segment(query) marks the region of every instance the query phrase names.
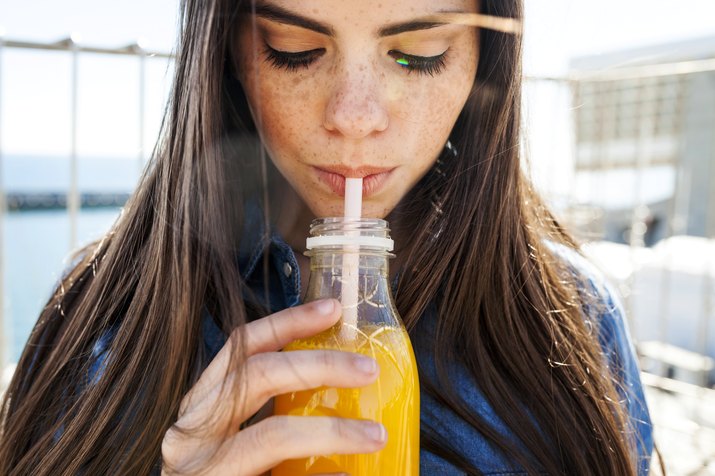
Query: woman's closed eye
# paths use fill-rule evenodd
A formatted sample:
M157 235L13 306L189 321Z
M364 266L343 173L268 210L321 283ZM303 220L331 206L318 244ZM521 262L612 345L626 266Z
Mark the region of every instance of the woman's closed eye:
M272 48L267 43L265 52L267 59L274 67L292 72L309 67L326 52L325 48L320 48L297 52L292 52L282 51ZM435 56L420 56L403 53L397 50L389 50L388 55L399 65L409 73L413 71L422 74L433 76L442 72L445 66L447 51Z
M296 71L303 68L307 68L316 60L325 53L325 48L320 48L297 52L290 52L277 50L266 44L266 55L268 60L277 68L283 68L289 71Z
M390 50L388 53L395 61L409 72L415 71L421 74L425 74L433 76L442 72L446 63L447 50L440 54L435 56L420 56L407 54L396 50Z

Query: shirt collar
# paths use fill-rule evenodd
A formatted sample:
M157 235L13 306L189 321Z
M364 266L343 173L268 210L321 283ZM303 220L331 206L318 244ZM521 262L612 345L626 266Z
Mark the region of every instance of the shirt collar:
M246 281L251 277L265 249L274 243L282 242L282 240L276 231L275 225L271 224L270 229L271 233L269 235L265 225L262 208L254 201L248 201L244 209L244 221L242 234L239 246L238 259L239 272L243 280Z
M239 245L237 263L242 280L254 293L250 299L256 299L263 305L273 312L299 304L301 299L301 281L299 265L293 250L278 233L276 224L271 221L269 227L265 226L262 209L255 200L247 202L244 211L244 226ZM268 269L263 268L262 264L266 252L268 260ZM267 283L269 294L265 295L265 287Z

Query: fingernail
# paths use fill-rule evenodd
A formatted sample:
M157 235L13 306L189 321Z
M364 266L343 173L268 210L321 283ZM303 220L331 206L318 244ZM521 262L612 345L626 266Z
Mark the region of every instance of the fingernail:
M378 369L377 362L372 358L360 355L356 355L353 362L356 369L363 373L370 374L376 373Z
M374 422L368 422L364 424L364 431L367 437L372 440L379 443L383 443L386 439L386 432L384 428L381 424Z
M334 300L330 299L325 299L315 302L315 310L319 313L324 315L328 315L333 313L335 307Z

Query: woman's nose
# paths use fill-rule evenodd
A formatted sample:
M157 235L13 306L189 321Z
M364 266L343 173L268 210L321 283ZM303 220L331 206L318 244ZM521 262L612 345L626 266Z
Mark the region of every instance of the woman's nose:
M360 68L357 74L344 73L338 76L336 85L331 93L325 109L324 127L330 131L337 132L348 138L355 139L364 138L375 132L384 131L388 125L388 112L384 103L378 78L371 74L364 68Z

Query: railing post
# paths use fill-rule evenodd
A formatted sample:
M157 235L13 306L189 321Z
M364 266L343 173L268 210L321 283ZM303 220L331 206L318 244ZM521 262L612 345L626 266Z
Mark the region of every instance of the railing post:
M4 276L5 269L4 250L4 239L6 211L6 204L5 189L3 181L3 169L4 165L2 143L2 78L3 70L2 65L3 59L4 31L0 30L0 381L2 378L5 367L9 357L8 346L10 342L5 329L5 299ZM0 389L0 393L4 389Z
M145 163L145 149L144 145L145 139L144 133L145 125L145 92L146 84L146 52L140 42L137 42L137 46L139 58L139 111L138 124L139 130L138 139L139 143L138 160L138 169L140 175L142 173Z
M69 40L71 48L72 62L71 95L71 141L70 164L70 184L67 199L67 207L69 216L70 230L70 249L73 250L77 245L77 224L80 205L80 201L78 189L78 156L77 158L78 126L77 120L78 112L78 71L79 49L77 42L77 36L73 35Z
M712 153L710 157L703 157L710 162L708 171L710 176L705 193L707 207L705 211L705 226L706 250L709 250L704 257L704 265L702 285L702 298L700 320L698 327L698 337L696 345L697 352L708 356L708 337L711 332L711 319L715 319L713 296L713 289L715 261L715 220L715 209L713 203L715 199L715 187L713 183L715 176L715 138L711 136L712 146ZM709 383L709 375L703 373L700 384L705 388Z

